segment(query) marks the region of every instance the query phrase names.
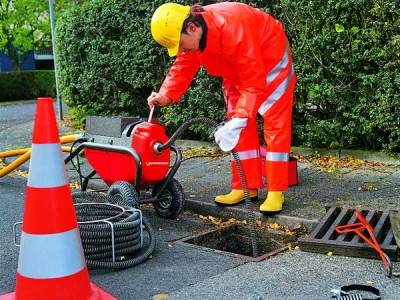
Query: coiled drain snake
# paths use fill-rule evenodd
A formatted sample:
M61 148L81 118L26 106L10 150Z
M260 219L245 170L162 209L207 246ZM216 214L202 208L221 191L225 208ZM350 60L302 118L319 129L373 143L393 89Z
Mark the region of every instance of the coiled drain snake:
M155 237L154 232L150 224L138 209L133 208L118 197L111 197L94 192L73 192L73 196L77 218L87 265L90 268L103 268L117 269L130 267L139 264L148 258L154 250L155 246ZM148 233L144 239L144 231ZM146 247L142 249L142 244L146 244Z

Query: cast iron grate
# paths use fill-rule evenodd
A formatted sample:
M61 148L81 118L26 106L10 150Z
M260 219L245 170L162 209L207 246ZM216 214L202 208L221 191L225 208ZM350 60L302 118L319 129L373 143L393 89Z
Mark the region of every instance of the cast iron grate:
M358 236L354 233L350 233L339 235L335 230L336 226L357 223L358 221L356 217L354 208L336 207L329 207L325 215L318 224L312 231L308 237L299 239L299 246L302 251L322 253L332 252L336 255L370 258L375 258L379 259L377 252L373 249ZM358 209L374 229L374 233L383 251L394 261L399 261L399 250L396 244L390 224L389 211L385 211L363 208Z

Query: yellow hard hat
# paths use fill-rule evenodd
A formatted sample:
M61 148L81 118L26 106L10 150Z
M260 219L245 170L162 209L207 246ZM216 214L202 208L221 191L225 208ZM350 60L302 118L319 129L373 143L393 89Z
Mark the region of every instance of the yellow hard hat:
M156 9L152 17L151 22L151 32L153 37L156 42L163 46L167 48L168 53L171 57L177 55L179 48L181 32L184 21L189 14L190 10L190 6L186 6L174 3L165 3Z

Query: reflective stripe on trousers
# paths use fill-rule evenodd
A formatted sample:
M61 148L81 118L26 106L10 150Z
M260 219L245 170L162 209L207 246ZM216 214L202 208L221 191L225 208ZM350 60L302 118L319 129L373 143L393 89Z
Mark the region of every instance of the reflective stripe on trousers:
M247 185L249 189L256 189L262 187L261 174L261 166L259 149L252 149L254 150L237 151L240 161L242 169L244 172ZM242 189L241 181L240 178L235 161L231 155L232 183L232 189Z
M285 152L267 152L266 155L266 161L277 162L285 162L289 161L289 153Z
M258 110L259 114L264 115L280 98L284 95L288 88L292 78L294 74L294 68L292 64L291 66L291 70L289 74L284 80L267 98L260 106Z
M259 158L260 156L258 148L257 150L253 150L241 151L235 152L237 153L240 160L246 160L254 158ZM232 154L231 155L231 161L234 161L234 158Z
M284 70L289 62L289 45L287 41L286 45L286 49L283 57L267 75L266 79L266 83L269 84Z

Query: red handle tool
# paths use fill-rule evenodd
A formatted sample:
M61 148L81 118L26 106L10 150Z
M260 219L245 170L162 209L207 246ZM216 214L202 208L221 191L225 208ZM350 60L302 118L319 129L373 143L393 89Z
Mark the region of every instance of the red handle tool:
M374 230L368 222L364 217L359 211L355 210L355 214L360 223L357 223L339 226L336 227L336 232L340 234L348 233L353 232L363 239L367 243L373 248L377 251L388 273L389 278L392 274L392 263L389 258L382 249L379 244L374 234ZM367 230L370 239L361 231Z

